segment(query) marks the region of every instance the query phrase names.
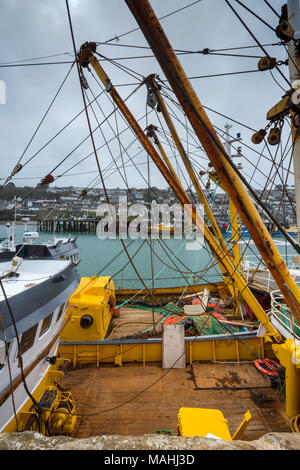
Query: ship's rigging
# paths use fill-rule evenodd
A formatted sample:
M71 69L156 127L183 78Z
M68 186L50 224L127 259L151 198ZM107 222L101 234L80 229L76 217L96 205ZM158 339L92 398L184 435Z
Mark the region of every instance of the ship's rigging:
M108 144L115 139L118 141L119 149L119 153L115 159L112 158L113 161L105 168L104 167L103 175L110 170L111 171L110 176L113 172L118 171L118 161L123 160L122 165L122 171L124 179L126 180L126 165L130 164L137 168L134 162L135 155L132 157L129 155L127 149L121 144L120 137L123 132L118 129L118 131L110 140L105 140L104 144L100 147L104 148L105 147L109 148ZM275 172L273 175L271 169L269 175L265 175L266 183L264 187L264 191L266 192L267 184L271 184L269 191L270 192L275 183L274 183L276 175L274 174L276 173L280 180L282 184L283 182L283 177L280 173L278 168L283 169L284 162L286 159L287 149L282 150L282 156L279 162L276 164L276 157L277 156L273 157L268 146L266 146L267 151L270 156L262 155L259 151L260 159L264 158L268 159L273 162L273 168L275 168ZM200 162L196 155L192 156L193 153L190 149L195 141L195 137L192 130L186 127L186 138L181 140L188 142L189 148L189 156L193 165L196 168L200 166L200 171L205 171L206 169L206 174L208 174L206 165L202 163L203 159L202 157ZM87 108L91 109L96 121L96 116L95 111L92 105L93 103L97 105L103 114L103 110L100 107L98 99L101 97L104 92L104 90L99 93L94 94L90 87L92 98L88 100ZM143 78L141 74L137 74L131 69L126 68L120 64L117 64L115 60L110 60L103 56L102 55L102 60L106 60L115 65L123 70L128 74L138 79L141 85L141 78ZM163 129L160 125L158 131L164 139L166 144L171 145L170 148L173 154L174 152L174 145L170 144L170 137L168 134L168 130ZM71 152L55 167L48 173L52 175L58 168L64 162L73 155L74 151L78 149L82 142ZM60 178L67 174L75 166L79 165L85 161L91 154L87 155L89 156L83 158L69 169L65 170L62 174L53 177L55 178ZM96 129L101 129L105 122L109 122L110 115L104 115L103 116L104 118L101 122L97 121L97 127L93 130L93 134ZM165 96L169 95L170 103L174 102L174 98L170 97L170 90L164 85L164 81L161 81L162 87L162 92ZM29 142L17 164L18 165L23 157L31 142L33 138L36 134L39 128L47 114L47 112ZM218 51L214 50L204 49L201 51L197 51L197 53L210 54L222 54L221 50ZM178 160L175 154L169 158L176 158L176 164L181 175L187 183L187 179L182 170L178 164ZM94 187L99 184L97 177L87 186L87 192ZM263 171L259 169L258 162L254 165L252 164L253 168L254 166L252 178L253 180L255 172L264 173ZM291 163L288 161L286 171L286 180L288 177L288 175L292 175L291 167ZM72 68L73 68L74 62L72 62L72 66L62 84L59 89L58 94L65 82ZM174 118L181 124L187 125L182 120L178 119L178 115L173 113ZM39 154L39 151L33 155L26 161L24 165L30 162L33 158ZM116 116L117 116L116 109L112 109L114 110L110 113L116 117L114 117L115 123L117 123ZM52 140L51 138L40 150L43 150ZM187 54L189 51L178 51L178 54ZM128 158L126 163L124 162L123 157L125 153ZM144 117L149 121L149 110ZM286 190L286 184L283 184L283 186L285 193L289 196ZM107 41L98 44L107 44L112 41ZM55 99L55 97L48 108L50 109ZM62 129L59 133L63 131L68 125ZM241 48L229 48L235 50ZM88 89L84 92L88 95ZM155 115L159 118L157 111ZM247 160L247 155L243 157ZM142 47L147 48L147 46L139 46ZM114 165L116 167L114 171L113 169ZM116 47L119 43L115 43ZM208 181L204 184L208 185ZM255 58L260 57L258 56L254 56ZM223 52L225 55L226 53L224 50ZM102 136L104 136L102 129ZM277 150L279 152L279 145ZM252 46L245 46L248 47L254 47ZM127 97L130 98L131 94ZM252 151L257 152L255 149ZM40 180L43 181L44 177ZM178 107L177 103L176 105L177 109ZM112 154L111 150L110 152L111 156ZM144 163L138 163L141 165ZM57 135L52 138L54 139ZM95 80L97 78L93 77ZM194 144L195 148L197 146ZM221 132L221 129L218 130Z
M190 199L186 195L188 190L196 189L196 197L191 192L191 199L195 203L197 195L203 203L214 202L214 196L221 182L213 177L212 166L218 167L217 159L210 164L205 154L204 146L208 143L199 145L194 116L192 126L188 122L188 108L183 113L178 103L173 93L175 87L179 93L184 91L175 76L170 73L169 77L173 83L173 90L167 86L166 81L157 77L161 95L165 101L159 102L160 94L150 93L148 88L146 111L139 120L144 129L148 129L153 119L155 123L155 130L163 147L167 148L169 153L169 167L161 158L157 157L147 142L147 138L140 135L140 141L145 142L145 147L148 154L145 161L136 162L137 157L141 155L143 151L131 153L137 142L136 136L128 145L128 133L126 141L123 136L127 131L127 127L122 128L125 122L124 115L128 111L123 107L123 116L118 112L125 102L130 102L132 98L144 96L145 103L145 83L149 85L147 77L118 62L119 59L109 59L101 54L99 59L109 65L116 67L127 75L136 79L135 87L123 102L105 73L93 54L97 54L91 42L81 49L82 56L78 60L71 62L71 66L59 89L18 161L14 169L5 179L1 189L11 180L62 132L81 114L86 114L89 130L88 136L82 141L57 164L47 175L40 178L40 183L27 196L32 194L41 187L62 178L84 162L91 156L95 154L99 175L86 185L81 195L81 201L95 187L101 185L106 195L106 201L110 202L106 189L108 184L104 180L118 173L120 179L127 190L132 202L136 202L134 192L130 186L130 179L127 173L128 168L134 168L151 193L157 197L155 189L152 185L156 175L150 177L150 155L154 158L171 185L174 192L182 203L189 203ZM276 182L282 184L282 197L278 210L284 206L285 195L290 204L294 205L293 199L287 189L289 178L293 176L291 155L294 145L290 138L290 131L278 144L274 153L266 140L261 152L244 143L245 147L258 156L255 162L244 154L243 157L253 169L250 178L250 183L239 169L222 149L219 142L224 140L224 134L221 128L215 128L219 139L212 134L208 124L202 122L213 143L214 151L218 151L225 162L226 171L235 183L235 173L230 173L233 169L250 190L252 181L262 186L262 192L258 198L252 190L253 202L249 197L247 210L239 207L241 217L245 222L251 234L256 240L262 256L266 255L263 262L253 249L252 253L260 259L256 271L262 263L274 273L286 302L297 319L299 305L298 300L298 290L297 286L285 268L280 254L275 245L271 245L271 238L260 223L257 208L262 209L274 224L281 227L276 217L280 214L273 215L262 202L263 197L267 201ZM196 280L207 281L206 275L210 269L219 267L224 277L224 272L228 270L229 274L226 284L234 301L238 303L249 289L250 280L244 281L240 275L242 255L236 264L232 264L232 251L239 246L239 242L244 242L243 254L252 250L250 240L243 240L243 234L232 225L232 237L228 240L224 240L218 229L212 213L208 217L214 237L205 227L207 243L204 248L209 255L209 263L202 269L188 267L177 253L172 252L164 240L158 240L157 244L164 252L168 259L162 259L151 241L145 240L138 247L132 255L128 252L129 247L135 245L133 240L126 244L122 239L123 249L127 254L128 260L122 268L111 276L116 276L130 264L142 285L141 291L151 298L154 291L154 281L162 272L154 273L154 259L158 259L164 266L180 274L185 283L186 287L195 288ZM76 62L84 107L76 116L35 153L21 166L21 161L39 130L66 81L74 68ZM148 244L151 267L151 278L148 283L142 278L135 264L134 259L142 248ZM92 142L93 151L60 174L54 174L75 152L89 138ZM165 102L166 109L180 130L180 141L184 144L182 153L173 141L174 135L169 127L163 123L161 110ZM97 153L105 148L110 158L109 163L103 168ZM152 47L164 66L163 52L153 40ZM286 242L290 242L299 254L299 245L282 229ZM272 326L266 323L266 329L279 342L280 337ZM223 52L204 49L196 54L217 55ZM138 8L136 2L127 0L128 4L138 18ZM251 218L248 213L248 208L256 223L261 229L260 233L255 226L251 227ZM196 108L195 104L191 102L188 95L184 95L181 101L185 101L192 107ZM110 111L103 107L101 100L108 97ZM104 83L104 87L92 71L90 65L94 66L96 72ZM233 119L232 121L256 132L258 131ZM113 40L120 40L123 34L98 45L103 45ZM245 202L239 201L233 190L230 195L235 202ZM265 179L262 185L255 178L257 174ZM251 300L255 303L250 292L245 298L249 304ZM185 166L180 163L179 155L187 159ZM221 212L219 215L231 222L229 215ZM173 311L165 307L164 319ZM103 143L96 145L96 140L100 133ZM269 170L261 167L262 163L271 164ZM138 167L144 164L149 172L144 172ZM234 334L223 325L224 330L234 338ZM102 265L98 272L99 275L108 267ZM184 292L175 303L175 307L179 305ZM71 33L72 25L69 7L68 10ZM179 51L178 55L187 55L188 51ZM193 220L197 226L197 217L192 212ZM108 95L113 90L114 103ZM230 120L227 116L217 111L209 110L223 116ZM215 184L214 192L209 191L211 184ZM145 24L140 16L139 20L145 29ZM151 106L151 99L156 99L155 105ZM77 52L74 38L74 57ZM201 121L198 108L195 114ZM131 399L133 400L148 389L146 389ZM280 70L279 74L290 84ZM232 135L227 134L226 138L234 139ZM227 192L232 188L225 184ZM135 294L129 300L134 303ZM157 325L153 318L153 329ZM218 177L222 172L219 167ZM261 56L250 56L256 59ZM285 120L288 126L288 120L285 115ZM166 67L166 75L170 72ZM262 315L261 323L265 323ZM92 82L97 91L93 90ZM235 149L230 140L229 144ZM248 70L240 73L249 73ZM210 211L208 206L206 214ZM226 160L229 165L226 168ZM231 48L237 50L242 48ZM238 281L240 285L236 288ZM235 150L239 153L238 147Z

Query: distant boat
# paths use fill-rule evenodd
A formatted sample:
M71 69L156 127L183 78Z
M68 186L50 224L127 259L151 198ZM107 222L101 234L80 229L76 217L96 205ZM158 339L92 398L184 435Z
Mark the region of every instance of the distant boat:
M32 259L37 258L50 258L62 260L71 260L74 265L78 265L80 261L78 257L79 251L78 247L76 243L76 238L57 238L53 235L52 239L44 242L37 242L36 240L39 236L38 232L26 230L26 224L25 224L23 236L23 243L15 244L15 227L13 222L12 228L8 222L7 225L7 237L0 239L0 259L11 259L15 256L30 258Z
M297 226L295 225L291 225L287 227L283 227L283 228L290 236L297 237L298 235ZM279 235L283 235L281 234L283 233L278 230L275 230L271 233L275 236Z

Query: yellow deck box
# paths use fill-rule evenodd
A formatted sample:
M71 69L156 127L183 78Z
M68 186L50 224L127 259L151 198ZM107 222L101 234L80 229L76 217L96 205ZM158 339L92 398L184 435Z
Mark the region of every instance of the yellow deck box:
M231 441L232 439L229 431L228 422L221 411L216 409L211 409L193 408L183 407L179 409L178 418L178 425L180 436L192 437L196 436L201 437L214 437L222 439L226 441Z
M80 284L74 294L70 297L66 311L66 317L71 314L71 318L62 332L59 339L66 342L71 341L99 341L105 339L114 311L114 307L116 303L114 284L113 280L109 276L97 277L95 276L90 278L82 276Z

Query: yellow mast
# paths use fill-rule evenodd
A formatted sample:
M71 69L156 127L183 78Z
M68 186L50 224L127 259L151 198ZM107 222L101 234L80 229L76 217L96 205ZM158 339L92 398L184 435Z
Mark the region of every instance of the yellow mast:
M271 236L264 224L241 179L231 165L227 157L226 152L192 86L166 36L148 0L125 0L128 6L138 23L184 111L218 175L223 181L226 191L234 204L267 266L283 295L285 300L294 316L300 321L300 290L284 261Z
M203 206L213 230L220 244L225 251L229 254L226 245L216 221L202 189L190 163L190 161L185 151L169 113L164 101L159 90L159 87L152 75L146 80L147 86L151 87L151 88L157 99L159 108L162 113L166 123L172 136L174 142L185 166L189 176L192 182L198 197Z
M93 68L123 115L140 141L142 145L177 196L180 202L185 208L189 214L193 222L203 234L214 256L219 264L222 265L222 272L226 271L231 279L235 282L239 291L244 299L271 336L280 342L281 336L273 326L268 317L261 306L248 287L244 278L238 271L236 267L210 231L191 203L186 193L177 179L169 169L159 155L156 150L143 131L112 84L109 78L93 54L96 49L96 43L85 43L81 47L78 57L78 62L82 67L86 67L90 64Z
M216 237L221 247L226 253L229 258L230 254L220 230L213 214L210 206L197 178L182 144L173 122L159 90L159 86L155 80L153 75L150 75L146 80L147 87L155 94L158 103L158 107L162 113L170 132L190 178L193 184L194 188L207 216ZM147 135L152 138L159 149L168 167L180 184L181 185L176 174L155 132L153 125L150 130L150 135L148 130ZM237 298L235 286L232 286L226 275L223 278L223 279L231 294L235 298ZM224 275L224 268L219 264L220 268ZM238 308L236 308L236 312L238 313ZM237 306L239 303L237 300Z

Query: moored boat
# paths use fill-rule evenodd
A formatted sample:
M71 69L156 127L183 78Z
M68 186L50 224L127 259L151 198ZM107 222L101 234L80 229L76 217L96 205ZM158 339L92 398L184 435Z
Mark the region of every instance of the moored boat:
M47 386L51 388L52 400L59 392L56 385L62 372L57 372L59 361L56 357L59 335L65 323L64 316L67 300L79 284L79 276L70 261L47 260L41 259L37 260L14 258L0 263L1 279L0 301L1 307L1 328L0 335L1 339L0 392L0 431L4 432L35 428L39 430L44 420L43 413L49 404L45 404L42 399Z

